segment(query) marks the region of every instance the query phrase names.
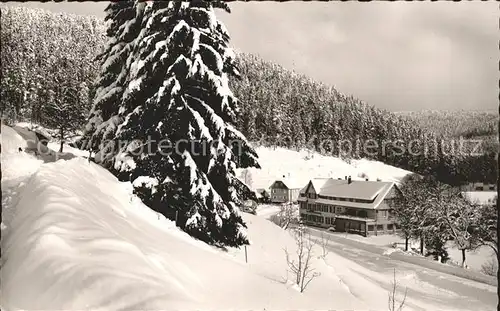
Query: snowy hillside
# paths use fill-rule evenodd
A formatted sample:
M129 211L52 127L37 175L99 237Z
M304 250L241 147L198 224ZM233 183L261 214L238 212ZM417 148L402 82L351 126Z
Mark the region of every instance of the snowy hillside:
M245 249L218 250L193 239L175 227L173 223L145 206L131 193L131 183L121 183L106 170L80 157L48 163L44 163L31 155L9 148L2 150L2 167L9 167L2 179L4 222L2 229L2 260L0 301L2 310L36 309L55 310L116 310L120 309L181 310L314 310L387 310L387 297L391 282L391 271L375 272L355 262L331 252L323 259L319 257L322 248L315 246L312 264L320 276L311 283L304 293L300 293L292 283L293 275L288 271L283 249L287 248L293 255L296 243L290 234L262 217L243 213L251 243L246 249L249 262L245 262ZM448 303L458 297L453 291L438 288L410 273L401 270L397 272L398 284L411 290L406 300L405 310L450 310ZM16 147L23 140L14 131L2 126L2 145ZM455 304L451 309L460 310ZM485 291L495 290L489 287Z
M251 181L249 186L255 190L261 188L268 189L275 180L284 177L292 179L305 186L310 179L315 178L325 178L329 177L338 178L343 178L350 175L354 180L358 179L363 181L366 177L373 181L378 178L385 181L393 181L398 182L407 174L411 172L385 164L381 162L363 159L359 160L351 160L350 163L336 157L325 156L307 151L297 151L281 148L257 147L256 151L259 156L259 162L261 169L250 168ZM241 169L238 175L241 176Z

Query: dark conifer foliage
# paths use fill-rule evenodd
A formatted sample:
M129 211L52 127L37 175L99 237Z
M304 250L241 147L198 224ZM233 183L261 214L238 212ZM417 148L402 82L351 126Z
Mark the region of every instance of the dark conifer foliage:
M96 151L96 160L109 167L120 179L132 181L136 194L148 205L171 219L177 212L177 224L190 234L211 244L237 246L248 243L244 229L245 225L236 208L251 191L235 176L235 168L259 167L256 154L234 124L239 112L238 101L229 88L228 75L238 75L234 54L228 46L229 36L222 23L217 20L211 3L204 1L181 2L177 1L157 2L130 2L128 6L122 3L110 4L107 16L112 19L109 43L102 58L103 64L96 97L87 128L87 137L91 137L90 147ZM215 3L223 7L223 3Z

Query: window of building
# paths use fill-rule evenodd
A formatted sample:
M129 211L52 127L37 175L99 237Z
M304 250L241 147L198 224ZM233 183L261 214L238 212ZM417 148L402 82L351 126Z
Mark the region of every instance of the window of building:
M482 186L478 186L474 189L477 191L483 191L483 187Z
M383 225L377 225L377 231L383 231Z
M387 226L387 230L393 230L393 224L388 224Z
M374 225L368 225L368 229L366 230L370 231L374 231Z
M327 217L325 220L326 225L327 224L330 224L330 218Z
M489 186L489 190L495 190L495 186L491 185L493 186Z

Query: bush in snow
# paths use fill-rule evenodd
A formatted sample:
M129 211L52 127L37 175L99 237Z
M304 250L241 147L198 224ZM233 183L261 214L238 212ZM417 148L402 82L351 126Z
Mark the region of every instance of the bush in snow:
M498 263L497 259L492 257L485 262L485 263L481 265L481 272L484 274L492 276L497 276L498 267Z
M311 239L310 234L306 231L304 226L300 226L293 230L293 236L296 243L296 251L294 255L290 254L287 248L284 249L288 266L295 278L294 282L299 288L301 293L305 290L312 280L321 275L312 267L313 249L314 244Z
M402 311L406 301L407 294L408 288L405 289L404 295L402 299L398 302L397 295L397 284L396 275L396 271L394 268L394 272L392 286L389 292L388 305L388 310L391 311Z
M296 208L291 204L282 204L280 207L280 211L277 213L271 216L269 220L280 227L286 230L289 226L290 224L294 224L298 223L298 219L295 215Z
M214 7L230 10L222 1L213 2L199 1L184 2L176 1L148 2L120 1L109 5L106 18L111 21L108 31L109 41L102 58L103 62L94 103L82 141L84 147L96 152L95 158L122 179L132 181L137 195L150 207L171 219L173 212L178 211L178 225L191 235L212 244L236 246L248 243L244 230L245 226L237 207L245 198L255 198L255 194L235 176L235 168L258 167L257 156L244 137L233 125L239 112L238 103L228 86L228 75L238 75L232 50L228 46L229 37L225 28L215 17Z

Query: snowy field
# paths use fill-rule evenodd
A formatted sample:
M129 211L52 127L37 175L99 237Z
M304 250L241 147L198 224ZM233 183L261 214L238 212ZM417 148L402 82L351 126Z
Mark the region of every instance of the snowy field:
M282 148L257 147L256 151L259 157L259 162L262 169L248 168L251 175L251 181L249 186L255 190L261 188L268 189L275 180L280 179L285 176L305 186L310 179L317 178L343 178L351 175L353 180L363 180L366 178L373 180L382 179L380 180L398 182L410 172L405 170L388 165L380 162L362 159L360 160L352 160L348 162L336 157L325 156L304 150L300 151L295 151Z
M317 256L322 252L317 245L314 249L313 265L320 276L311 283L304 293L300 293L291 282L293 277L287 268L283 247L294 253L295 242L290 234L262 217L243 213L251 243L246 249L248 263L245 259L245 248L222 251L195 240L176 228L173 223L144 206L131 192L131 183L121 183L106 170L80 157L45 163L31 155L17 152L17 147L22 141L22 137L2 126L2 165L4 169L2 182L4 219L2 226L2 258L0 302L2 310L136 310L271 310L387 310L388 289L391 285L391 273L378 273L331 252L324 259ZM450 290L438 289L403 271L397 271L399 286L410 288L405 310L461 310L459 306L448 304L458 295ZM488 287L485 291L490 292L496 289Z

